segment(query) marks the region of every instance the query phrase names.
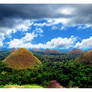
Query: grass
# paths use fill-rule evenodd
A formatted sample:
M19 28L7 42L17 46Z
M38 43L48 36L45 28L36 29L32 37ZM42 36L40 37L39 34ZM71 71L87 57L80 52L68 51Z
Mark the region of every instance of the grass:
M9 84L2 87L3 88L43 88L42 86L35 84L33 84L29 85L31 84L25 85L20 85L22 86L15 84Z
M33 85L24 85L25 88L44 88L42 86L35 84L31 84Z

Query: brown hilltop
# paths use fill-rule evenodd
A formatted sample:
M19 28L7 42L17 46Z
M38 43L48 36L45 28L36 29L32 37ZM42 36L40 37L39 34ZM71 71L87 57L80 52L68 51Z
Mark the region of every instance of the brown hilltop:
M60 53L60 51L56 50L46 49L45 52L48 53Z
M32 49L32 50L37 52L40 51L39 49L35 48Z
M59 84L56 80L52 80L52 82L51 80L48 86L48 88L65 88Z
M42 52L44 51L36 48L31 49L36 52Z
M71 54L75 53L82 54L84 52L82 50L75 48L73 49L66 54Z
M35 57L32 53L33 52L31 52L28 50L24 48L21 48L11 53L3 62L7 63L8 65L9 66L16 69L24 69L37 65L37 64L41 64L40 60Z
M92 50L91 50L87 52L85 52L79 56L79 57L75 60L84 64L92 64Z
M12 52L16 51L17 49L16 48L12 48L11 51Z
M61 53L59 50L47 49L42 50L35 48L31 49L36 52L40 52L49 53L58 53L56 54Z

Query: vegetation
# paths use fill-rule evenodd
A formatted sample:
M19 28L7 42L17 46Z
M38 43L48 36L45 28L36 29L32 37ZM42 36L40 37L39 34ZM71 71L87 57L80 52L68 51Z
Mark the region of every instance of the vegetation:
M12 84L8 84L10 85L1 86L4 88L13 88L11 87L20 88L43 88L43 87L36 84L28 85L23 85L19 86L21 85L18 85L14 84L16 85Z
M92 65L92 50L89 51L84 53L79 56L76 60L76 61L81 63L84 64L88 65Z
M11 52L12 51L6 51L8 50L4 51L0 51L0 60L2 60L6 58Z
M81 88L92 88L92 65L88 64L85 64L80 62L76 62L76 60L72 59L67 60L67 59L63 61L62 59L58 61L58 57L63 58L62 54L61 56L56 55L54 56L52 55L53 58L51 62L51 60L49 54L48 56L46 55L35 54L36 57L39 58L40 61L42 61L42 64L37 64L33 67L28 69L29 68L25 69L15 69L11 67L7 67L9 66L4 62L0 61L0 87L17 87L22 88L20 87L27 88L25 87L30 88L35 87L35 88L39 86L40 88L44 87L42 88L48 88L48 86L51 80L57 80L57 82L58 82L63 86L69 88L73 87L76 88L76 87Z
M7 84L7 85L12 84L16 84L21 86L22 85L26 85L31 84L29 85L35 84L40 85L47 88L50 81L53 80L57 80L62 86L67 87L74 87L87 88L91 88L92 86L92 79L91 81L92 75L92 66L88 66L78 63L77 63L73 61L68 61L70 62L52 62L54 63L48 62L49 63L44 62L44 64L37 66L33 67L35 68L30 69L20 70L16 70L12 68L9 68L6 64L2 63L4 62L0 63L0 85L3 86Z

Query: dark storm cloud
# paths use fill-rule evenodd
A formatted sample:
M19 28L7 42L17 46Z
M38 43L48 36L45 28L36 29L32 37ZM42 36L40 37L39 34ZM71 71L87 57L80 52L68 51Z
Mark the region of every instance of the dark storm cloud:
M47 18L69 18L71 21L70 25L71 24L92 24L92 5L90 4L82 5L84 4L80 5L82 4L78 5L65 5L63 4L59 5L61 4L55 5L51 5L47 4L49 5L40 4L30 5L31 4L13 5L14 4L10 5L9 4L3 5L4 4L0 5L0 28L4 28L2 27L6 28L4 27L11 28L13 27L18 24L17 23L15 20L20 19L24 20L27 19L32 19ZM61 13L58 12L59 9L60 11L60 8L62 12L62 8L63 9L65 8L71 8L75 10L71 13L73 14L68 15Z
M31 19L46 18L51 18L58 17L58 15L56 15L54 10L57 8L58 9L60 5L59 6L55 5L32 5L26 4L28 5L0 5L0 27L6 27L11 28L15 26L16 25L15 18L16 20L19 19L25 19L23 20L27 19Z

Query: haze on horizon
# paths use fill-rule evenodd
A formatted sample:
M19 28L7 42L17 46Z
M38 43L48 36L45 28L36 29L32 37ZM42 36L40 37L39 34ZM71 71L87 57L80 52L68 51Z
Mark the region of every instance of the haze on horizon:
M12 5L6 4L7 5L1 4L0 7L0 48L35 48L44 49L48 48L51 49L57 49L61 50L63 49L68 50L66 49L76 48L84 50L92 49L92 4L52 4L54 5L48 4L22 4L10 4Z

